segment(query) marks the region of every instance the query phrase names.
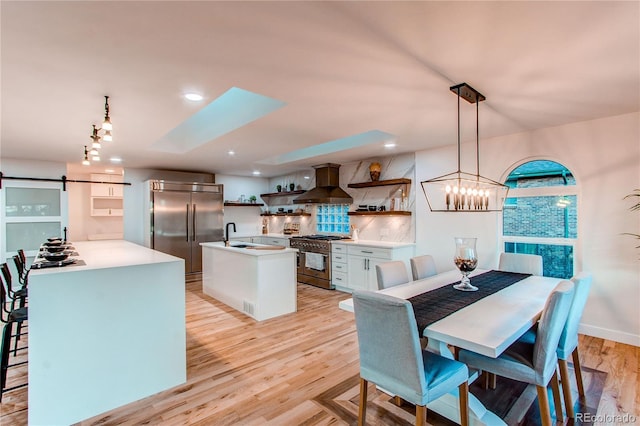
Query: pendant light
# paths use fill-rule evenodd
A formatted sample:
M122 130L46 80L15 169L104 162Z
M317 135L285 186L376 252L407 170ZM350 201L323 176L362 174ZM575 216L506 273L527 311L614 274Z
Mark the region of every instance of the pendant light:
M479 103L487 98L466 83L462 83L450 87L451 91L457 94L457 171L420 182L431 212L478 212L501 211L508 192L507 186L488 178L481 176L479 172ZM460 101L461 97L471 104L476 104L476 174L461 171L460 109Z
M91 150L87 152L87 146L85 146L85 156L83 160L83 165L90 165L88 155L91 155L93 161L100 161L99 150L102 146L101 141L109 142L113 142L112 131L113 127L110 119L109 110L109 96L104 96L105 100L104 109L105 107L105 114L103 123L101 128L97 128L94 124L90 137L92 141L91 144ZM103 135L102 135L98 132L103 132Z
M109 96L105 96L105 115L104 120L102 125L102 129L109 132L109 136L112 129L112 124L110 120L109 113L109 106L108 102Z
M82 162L82 163L84 166L88 166L91 164L88 158L88 154L87 147L85 144L84 149L84 158Z

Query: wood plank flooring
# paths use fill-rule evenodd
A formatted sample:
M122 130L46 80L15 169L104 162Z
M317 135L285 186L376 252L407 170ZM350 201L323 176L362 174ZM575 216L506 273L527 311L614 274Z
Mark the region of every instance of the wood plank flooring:
M263 322L257 322L201 293L201 281L192 281L186 286L188 381L182 385L84 421L80 425L115 424L132 425L309 425L354 424L357 416L358 388L358 350L353 315L338 308L338 302L350 296L344 293L302 285L298 285L298 312ZM581 335L580 343L583 367L607 373L597 415L634 414L640 420L640 348ZM367 422L372 425L414 424L412 407L396 407L385 394L370 386ZM23 388L5 394L0 405L0 425L27 425L27 389ZM26 371L10 371L10 384L25 379ZM432 424L451 424L430 411L428 421Z

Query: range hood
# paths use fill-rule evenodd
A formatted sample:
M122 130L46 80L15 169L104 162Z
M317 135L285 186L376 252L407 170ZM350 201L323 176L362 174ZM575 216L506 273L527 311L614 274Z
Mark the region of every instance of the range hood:
M327 163L321 165L313 166L316 171L316 187L299 196L293 200L293 204L317 204L321 203L330 204L353 204L353 199L349 194L339 187L339 172L340 164Z

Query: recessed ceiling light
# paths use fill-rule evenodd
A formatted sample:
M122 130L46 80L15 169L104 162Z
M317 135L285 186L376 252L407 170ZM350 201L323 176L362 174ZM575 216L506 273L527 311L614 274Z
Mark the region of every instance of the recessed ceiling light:
M392 148L396 146L396 143L394 142L388 142L384 144L384 147L387 148Z
M203 96L199 94L195 93L187 93L183 96L188 100L193 101L201 101L203 98Z
M121 163L122 161L123 160L119 157L111 157L110 160L111 163Z
M253 175L257 175L256 176L261 174L262 173L258 170L254 170L252 173Z
M310 179L310 177L308 176L304 176L304 179Z
M229 156L233 156L235 155L235 151L231 150L229 150L228 153Z

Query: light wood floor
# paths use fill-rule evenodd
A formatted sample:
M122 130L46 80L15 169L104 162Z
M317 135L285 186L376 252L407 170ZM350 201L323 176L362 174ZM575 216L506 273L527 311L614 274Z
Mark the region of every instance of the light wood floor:
M337 303L349 295L335 291L329 291L305 285L298 285L298 312L263 322L256 322L201 293L201 281L187 283L186 305L188 379L187 383L85 421L81 425L105 424L198 425L301 425L354 424L357 414L357 397L358 351L353 314L338 310ZM581 335L580 343L583 366L608 373L598 411L598 415L633 414L640 420L640 348ZM4 394L0 407L0 425L27 425L27 392L24 388ZM410 413L401 412L391 420L379 410L369 408L367 422L374 425L410 424L414 421ZM24 372L12 371L9 379L15 383L24 378ZM385 398L372 387L369 391L369 400Z

